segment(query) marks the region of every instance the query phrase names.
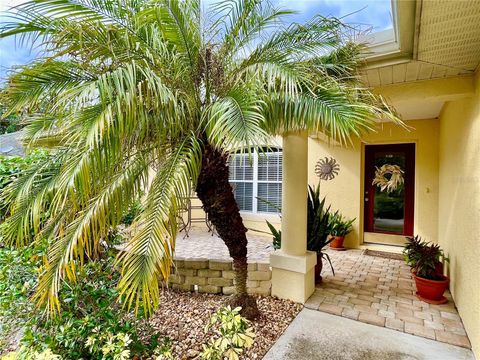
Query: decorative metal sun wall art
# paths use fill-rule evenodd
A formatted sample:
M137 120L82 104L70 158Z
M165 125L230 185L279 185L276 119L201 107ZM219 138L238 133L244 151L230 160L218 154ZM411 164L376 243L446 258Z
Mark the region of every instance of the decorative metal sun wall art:
M330 158L326 157L317 161L315 168L315 173L320 179L321 180L331 180L335 178L338 174L340 167L339 165L334 158L330 157Z
M400 185L404 183L404 171L398 165L386 164L379 167L381 168L376 167L375 176L373 180L372 185L377 185L383 193L385 190L389 193L397 190Z

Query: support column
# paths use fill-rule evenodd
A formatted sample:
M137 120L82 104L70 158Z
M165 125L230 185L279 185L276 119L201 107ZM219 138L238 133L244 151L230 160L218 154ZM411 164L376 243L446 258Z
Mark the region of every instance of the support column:
M307 209L308 165L308 137L306 132L285 133L283 137L283 170L282 193L282 240L281 249L271 255L270 262L272 269L272 295L298 302L304 303L314 291L314 269L316 262L316 254L306 250L307 240Z

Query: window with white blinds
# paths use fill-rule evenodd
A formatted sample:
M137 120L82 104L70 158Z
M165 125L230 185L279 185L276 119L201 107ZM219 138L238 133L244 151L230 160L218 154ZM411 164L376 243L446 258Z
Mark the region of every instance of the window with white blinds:
M256 213L278 213L281 207L282 187L282 154L281 150L272 150L261 153L254 152L251 157L247 154L242 153L232 154L230 158L230 182L234 190L235 197L241 211Z

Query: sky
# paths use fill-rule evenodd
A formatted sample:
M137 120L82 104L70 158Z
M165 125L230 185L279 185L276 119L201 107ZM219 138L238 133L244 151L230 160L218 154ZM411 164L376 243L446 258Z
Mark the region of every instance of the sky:
M392 27L391 12L391 4L390 0L270 0L282 7L297 11L299 13L288 18L292 21L299 22L304 22L316 14L327 16L345 17L343 22L364 26L365 28L371 27L374 32L384 30ZM21 65L26 64L37 56L40 50L33 48L31 44L23 44L21 47L14 38L0 39L0 82L5 79L9 69L16 65ZM0 0L0 28L2 22L5 21L5 12L11 7L19 4L25 2L25 0Z

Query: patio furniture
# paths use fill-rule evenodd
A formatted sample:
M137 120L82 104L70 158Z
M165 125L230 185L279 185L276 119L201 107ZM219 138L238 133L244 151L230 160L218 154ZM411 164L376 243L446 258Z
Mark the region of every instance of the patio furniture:
M189 237L189 232L193 223L205 223L208 230L212 236L215 234L215 230L214 226L209 219L207 213L203 211L203 205L192 205L192 200L199 200L195 197L190 197L184 202L185 206L181 209L181 213L178 218L179 222L179 227L180 231L184 231L185 233L184 237ZM202 216L194 216L194 210L201 210L203 214ZM186 212L186 220L184 215Z

